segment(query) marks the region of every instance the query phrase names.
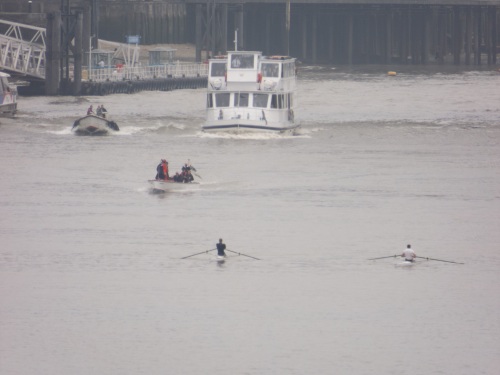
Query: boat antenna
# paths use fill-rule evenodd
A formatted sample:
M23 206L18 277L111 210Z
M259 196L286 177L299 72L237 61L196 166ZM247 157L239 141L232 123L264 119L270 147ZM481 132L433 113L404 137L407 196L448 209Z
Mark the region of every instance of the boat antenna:
M238 29L236 29L235 32L235 41L234 39L235 47L235 51L238 51L238 36L237 38Z

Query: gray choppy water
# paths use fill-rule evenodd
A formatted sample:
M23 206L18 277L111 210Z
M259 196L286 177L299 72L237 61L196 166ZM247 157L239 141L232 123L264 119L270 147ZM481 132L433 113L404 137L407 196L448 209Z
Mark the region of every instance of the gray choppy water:
M22 98L18 119L0 119L0 239L0 373L5 374L259 374L497 374L500 367L499 271L500 217L500 125L499 92L500 76L497 72L425 73L411 70L390 78L381 71L342 71L319 67L302 68L296 116L304 126L299 137L202 135L204 90L81 98ZM159 158L167 158L175 171L190 157L203 179L192 189L160 195L150 194L145 180L152 178ZM104 103L122 129L119 134L103 137L76 137L69 128L90 103ZM399 253L410 242L419 255L462 262L466 265L424 261L410 268L395 266L395 259L366 262L369 258ZM260 261L235 255L219 266L208 254L182 260L183 256L211 249L221 235L230 249L257 257Z

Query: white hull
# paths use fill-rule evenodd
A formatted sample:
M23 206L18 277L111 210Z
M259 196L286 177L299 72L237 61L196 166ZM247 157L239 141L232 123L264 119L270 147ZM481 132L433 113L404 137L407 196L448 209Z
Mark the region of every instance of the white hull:
M102 117L97 116L93 115L88 115L75 121L73 125L72 129L76 134L85 135L103 135L107 134L111 132L119 131L117 124L113 121L108 120Z
M203 131L212 132L246 133L251 132L259 133L263 132L282 133L289 134L294 132L298 127L298 125L292 124L265 124L260 121L241 120L235 119L237 120L223 120L211 122L208 122L202 127Z
M199 185L197 182L184 183L180 182L175 182L172 180L148 180L151 189L155 192L163 192L176 190L180 190L189 189Z

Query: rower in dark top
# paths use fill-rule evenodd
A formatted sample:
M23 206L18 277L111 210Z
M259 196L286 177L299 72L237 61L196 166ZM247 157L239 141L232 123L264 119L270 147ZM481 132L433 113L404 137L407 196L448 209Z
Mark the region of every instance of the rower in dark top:
M196 171L196 168L195 167L191 165L190 159L188 159L188 162L182 167L182 171Z
M220 238L218 243L216 245L218 253L218 256L226 256L225 252L226 246L223 242L222 238Z
M194 178L191 173L190 170L186 170L182 172L183 182L185 183L189 183L193 181L194 179Z

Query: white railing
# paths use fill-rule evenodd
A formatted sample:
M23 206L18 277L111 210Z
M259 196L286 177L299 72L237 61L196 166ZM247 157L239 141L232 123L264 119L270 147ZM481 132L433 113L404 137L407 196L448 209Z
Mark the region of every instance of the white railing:
M169 78L194 77L208 77L208 65L203 63L186 63L176 62L178 63L156 66L130 67L125 66L121 67L93 67L90 71L86 70L82 75L84 79L98 82L105 81L138 80Z
M44 28L31 26L4 20L0 20L1 27L7 30L0 34L0 67L41 78L45 77L45 56L46 46L45 41L46 37Z

